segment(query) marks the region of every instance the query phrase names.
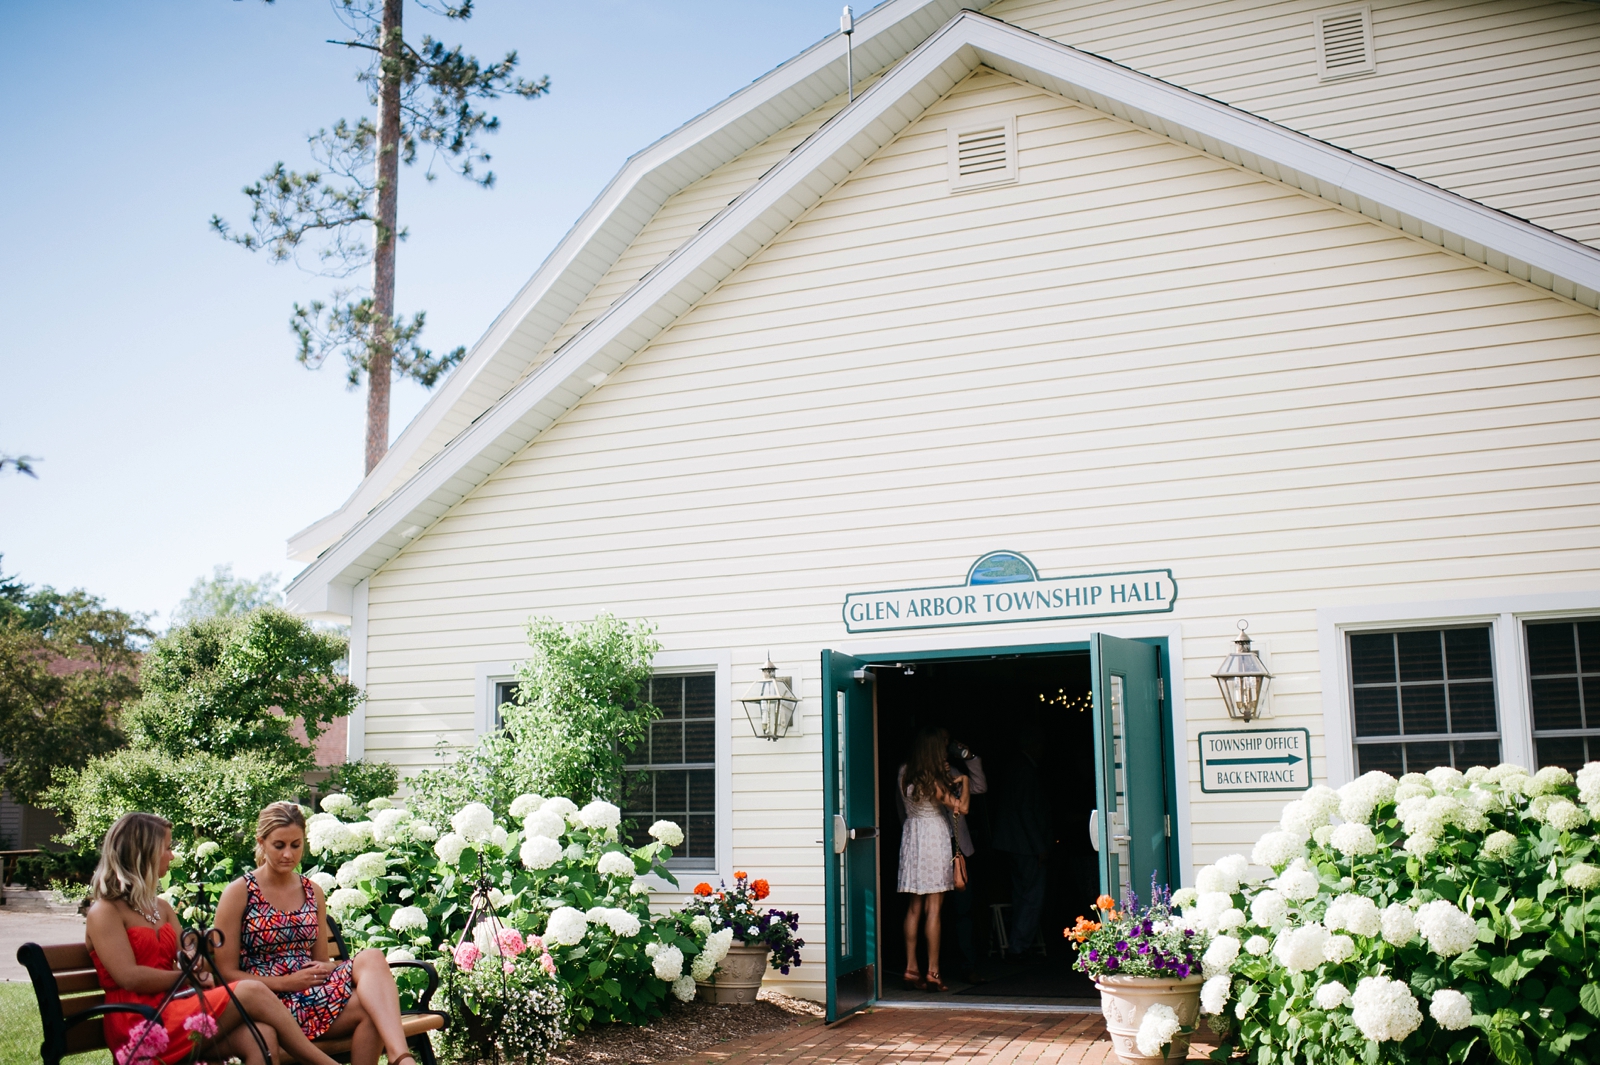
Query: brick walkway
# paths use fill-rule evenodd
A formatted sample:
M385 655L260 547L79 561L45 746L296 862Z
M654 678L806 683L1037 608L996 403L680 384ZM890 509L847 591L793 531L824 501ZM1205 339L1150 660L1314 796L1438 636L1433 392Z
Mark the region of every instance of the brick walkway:
M828 1028L817 1021L797 1028L734 1041L682 1058L670 1065L761 1065L778 1062L811 1065L886 1065L900 1062L963 1065L1112 1065L1116 1062L1101 1018L1095 1015L1027 1013L968 1010L918 1010L890 1008L863 1014ZM1212 1047L1199 1044L1191 1048L1190 1059L1204 1059Z

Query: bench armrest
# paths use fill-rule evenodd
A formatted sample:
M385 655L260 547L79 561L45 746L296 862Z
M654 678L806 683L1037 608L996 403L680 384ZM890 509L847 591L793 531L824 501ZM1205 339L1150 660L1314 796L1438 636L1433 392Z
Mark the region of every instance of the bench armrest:
M437 989L439 980L435 966L431 962L420 960L396 960L387 962L391 969L408 968L415 968L423 970L427 976L427 984L420 1001L420 1012L431 1012L431 999Z
M84 1021L115 1013L132 1013L140 1016L150 1022L157 1018L156 1010L148 1005L131 1004L103 1004L64 1016L64 1026L70 1028Z

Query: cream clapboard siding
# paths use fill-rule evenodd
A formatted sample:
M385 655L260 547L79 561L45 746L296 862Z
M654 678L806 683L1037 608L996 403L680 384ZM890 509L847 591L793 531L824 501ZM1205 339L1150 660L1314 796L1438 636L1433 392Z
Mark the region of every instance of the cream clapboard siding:
M1328 0L1000 0L984 13L1260 115L1592 245L1600 246L1600 4L1541 0L1371 0L1376 73L1323 83L1317 78L1313 14L1361 5Z
M1210 675L1239 616L1268 641L1277 680L1276 723L1312 729L1316 778L1324 776L1315 608L1338 604L1439 599L1596 586L1600 560L1592 530L1600 513L1600 316L1329 204L992 73L979 71L370 580L367 752L414 769L431 763L434 740L470 735L475 664L517 658L530 614L582 620L602 610L656 620L667 649L731 651L735 693L751 682L768 648L803 696L801 736L760 742L733 709L733 861L772 880L776 904L801 908L810 946L791 986L816 996L823 973L819 650L848 643L838 612L846 590L958 581L977 555L1000 546L1024 551L1050 575L1171 565L1181 586L1178 610L1151 623L1182 622L1189 737L1224 718ZM1020 138L1020 184L956 195L946 192L946 126L1014 111ZM1246 846L1274 818L1279 802L1205 797L1188 768L1196 861ZM978 645L1025 642L1038 631L1013 625L968 631ZM1140 620L1121 619L1106 630L1136 635Z

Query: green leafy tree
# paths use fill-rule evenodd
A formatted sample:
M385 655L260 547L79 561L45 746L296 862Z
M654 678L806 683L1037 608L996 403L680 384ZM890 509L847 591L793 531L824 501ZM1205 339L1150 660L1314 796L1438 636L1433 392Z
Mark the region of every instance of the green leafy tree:
M395 794L399 786L398 772L393 765L385 762L373 762L358 759L345 762L335 767L324 787L324 791L336 791L348 795L354 802L363 805L376 798L386 798Z
M484 63L425 34L415 45L403 35L404 0L336 0L334 7L349 35L337 43L369 57L359 76L378 118L341 119L307 138L315 168L293 172L280 161L244 191L252 210L249 232L236 232L217 215L210 220L217 233L251 251L266 251L274 262L293 261L331 277L347 278L371 266L371 285L338 288L330 300L294 305L291 327L299 342L298 361L310 368L319 368L331 354L344 358L350 388L369 383L365 467L369 473L387 450L391 375L411 378L429 389L466 354L463 346L439 356L419 344L426 314L397 315L394 304L396 243L407 235L398 223L398 168L428 154L427 179L433 180L435 161L487 189L496 180L480 137L498 131L499 119L477 105L504 95L533 99L549 92L548 77L529 81L516 75L518 56L513 50L498 62ZM417 2L422 10L462 23L473 14L472 1Z
M210 838L239 854L247 853L256 813L264 803L302 794L304 774L314 768L313 743L331 721L349 714L364 697L339 671L347 650L344 637L316 629L304 620L276 607L265 607L243 615L207 618L178 626L152 644L141 665L141 696L123 715L130 746L123 750L88 762L80 772L61 774L46 798L72 821L65 842L92 847L121 813L142 809L162 814L174 822L174 837L181 843ZM296 722L304 729L305 741L295 734Z
M282 601L277 586L280 577L274 573L265 573L255 580L234 576L231 565L214 566L212 577L198 577L173 613L174 623L184 623L208 617L224 617L247 613L260 607L277 605Z
M581 803L595 797L621 801L627 752L641 740L659 711L641 698L659 644L649 623L624 621L604 613L590 622L568 625L544 618L528 623L529 659L519 668L516 700L502 707L504 726L448 766L416 775L411 781L418 806L431 816L448 814L468 801L481 801L501 811L521 792L568 796Z
M107 607L101 599L79 589L62 593L48 586L35 590L13 576L0 575L0 760L0 785L19 801L38 805L55 772L77 770L94 758L121 747L126 740L118 724L121 711L138 694L138 667L143 643L152 636L143 616Z

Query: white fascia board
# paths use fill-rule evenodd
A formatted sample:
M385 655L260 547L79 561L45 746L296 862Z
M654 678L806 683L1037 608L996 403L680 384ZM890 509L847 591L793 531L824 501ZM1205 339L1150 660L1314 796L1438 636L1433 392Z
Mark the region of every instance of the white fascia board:
M512 390L292 582L284 595L293 608L318 600L326 583L350 587L370 575L695 303L981 64L1326 198L1379 219L1399 218L1402 229L1440 244L1482 247L1492 268L1497 251L1505 262L1520 262L1534 281L1541 274L1567 278L1569 288L1594 298L1600 287L1600 252L1359 157L1154 78L970 12L958 15L772 169Z
M844 48L835 32L630 158L429 400L339 510L289 537L288 557L308 561L336 541L386 496L395 478L450 414L466 404L474 417L502 398L507 390L500 382L517 378L669 197L844 92ZM864 79L896 63L958 12L986 7L994 0L889 0L857 19L853 42L855 65Z

